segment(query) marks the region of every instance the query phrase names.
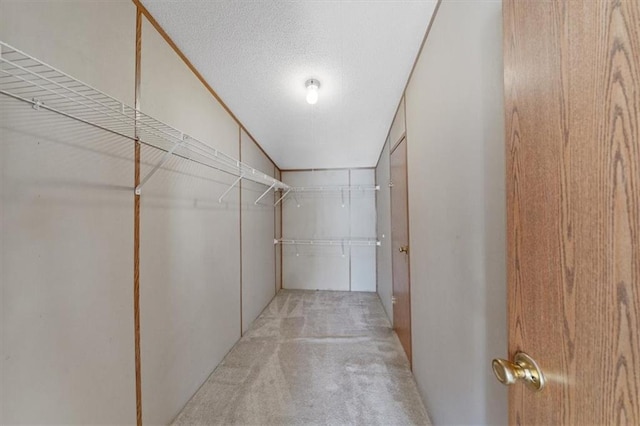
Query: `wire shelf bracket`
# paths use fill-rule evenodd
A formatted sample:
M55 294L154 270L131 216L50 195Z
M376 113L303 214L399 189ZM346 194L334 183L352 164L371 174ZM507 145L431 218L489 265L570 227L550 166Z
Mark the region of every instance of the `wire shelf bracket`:
M291 192L291 189L289 189L274 203L274 207L275 207L280 203L281 203L286 196Z
M219 196L218 202L221 203L226 195L243 179L245 175L243 173L242 175L238 177L220 197Z
M275 182L253 203L256 205L257 205L262 198L263 198L275 187L276 183Z
M142 189L146 183L157 170L164 166L166 162L170 159L174 152L186 142L187 135L183 135L181 142L176 144L171 148L165 152L160 160L148 174L143 178L139 184L135 189L135 195L141 195Z

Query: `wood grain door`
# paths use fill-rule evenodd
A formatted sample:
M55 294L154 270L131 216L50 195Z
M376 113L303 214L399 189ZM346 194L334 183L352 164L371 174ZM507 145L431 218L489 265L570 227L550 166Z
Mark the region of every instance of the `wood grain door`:
M408 199L407 174L407 154L406 139L403 139L392 152L390 158L390 173L392 185L391 190L391 223L393 294L393 325L396 332L410 362L412 361L411 342L411 307L410 292L409 259Z
M503 2L508 219L508 294L509 356L524 350L539 363L548 381L544 389L536 393L520 385L512 385L509 392L510 424L629 424L640 426L640 0L559 0L549 1L507 0Z

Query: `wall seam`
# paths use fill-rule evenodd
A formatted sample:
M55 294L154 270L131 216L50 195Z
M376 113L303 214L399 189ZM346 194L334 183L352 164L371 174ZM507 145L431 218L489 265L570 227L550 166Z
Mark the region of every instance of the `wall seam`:
M411 352L409 359L410 368L413 372L413 353L414 349L413 340L413 306L411 295L411 244L410 221L410 209L409 188L410 184L409 179L409 165L408 161L409 155L409 145L407 135L407 125L406 94L402 98L403 102L404 112L404 126L405 130L404 135L404 139L406 146L405 157L406 190L407 210L407 230L409 250L407 254L408 258L408 291L410 311L409 319L410 329L409 335ZM420 51L422 51L422 46Z
M353 238L352 237L351 211L352 195L352 191L349 191L349 197L348 212L349 216L348 221L348 227L349 239ZM349 245L349 291L352 292L352 247L353 246ZM348 186L351 186L351 168L348 171Z
M136 422L137 426L142 426L141 350L140 347L140 275L140 214L141 204L140 195L134 192L134 257L133 261L134 267L133 293L134 315L134 342L135 376L136 412ZM135 75L134 104L137 112L140 108L141 55L142 41L142 13L140 8L136 8L135 55ZM138 140L138 131L136 125L134 129L136 141L134 143L134 189L140 184L141 159L141 146Z
M259 143L255 139L240 120L236 116L195 67L178 47L175 43L153 16L139 0L132 0L136 6L148 20L152 25L180 58L195 76L237 124L248 135L253 139L257 146L272 163L277 166L276 162L270 157Z
M239 280L240 286L240 337L244 336L243 335L243 266L243 246L242 241L243 237L242 230L242 181L241 179L238 186L239 192L239 246L240 266L239 270L240 274ZM238 128L238 134L239 160L242 161L242 128L240 125Z

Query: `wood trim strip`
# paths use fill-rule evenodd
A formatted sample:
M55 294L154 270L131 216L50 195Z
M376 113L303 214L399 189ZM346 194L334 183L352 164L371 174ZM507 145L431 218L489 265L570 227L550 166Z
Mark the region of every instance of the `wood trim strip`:
M380 296L378 291L379 271L379 258L380 258L378 248L375 251L375 274L376 272L375 289L376 293L380 300ZM378 221L379 217L378 213L379 195L379 191L375 191L375 195L374 202L376 218L375 223L375 231L376 239L380 240L378 233ZM374 169L374 185L378 186L377 166L375 171ZM383 153L384 151L384 145L383 147ZM386 307L385 310L386 313Z
M286 172L302 172L325 171L332 171L355 170L373 170L376 168L373 166L364 166L362 167L352 167L330 168L322 168L300 169L280 169L281 173Z
M348 274L349 280L349 292L353 291L352 290L352 248L349 244L349 276ZM352 191L348 191L349 193L349 199L348 214L349 212L348 224L349 238L351 238L352 227L351 220L351 201ZM351 168L348 171L348 186L351 186Z
M277 167L277 163L271 158L251 134L243 124L231 110L200 73L169 36L151 14L139 0L132 0L133 2L156 30L170 46L178 56L182 59L185 64L200 81L210 93L239 126L243 130L252 138L258 147L269 160Z
M134 193L134 277L133 290L134 322L134 342L135 364L136 409L136 422L137 426L142 426L141 365L140 334L140 211L141 203L140 196ZM135 58L135 96L134 101L136 110L140 109L140 87L141 65L142 23L142 13L139 7L136 9ZM134 143L134 164L134 188L140 184L141 159L141 145L137 140ZM135 130L137 139L137 128Z
M380 155L379 153L378 159L376 163L375 169L377 169L383 153L385 148L389 142L389 134L386 138L381 150ZM389 133L390 135L391 126L389 129ZM395 114L394 116L394 121L395 119ZM396 114L397 116L397 112L396 110ZM393 121L392 119L392 123L393 125ZM405 113L406 115L406 110Z
M407 217L407 230L409 250L408 254L408 295L410 308L412 308L411 297L411 245L410 218L410 210L409 189L410 185L409 176L409 165L408 161L409 153L409 145L407 137L407 126L406 119L407 115L406 108L406 96L403 96L404 110L405 110L404 119L404 124L405 130L404 135L401 141L405 141L406 145L405 156L406 157L405 161L406 167L405 166L406 182L406 199L407 203L406 207ZM410 316L410 323L409 328L410 330L409 337L411 352L409 359L410 368L413 372L413 331L414 327ZM437 8L440 4L440 1L437 6ZM437 10L434 11L434 15Z
M392 153L403 140L406 139L406 106L405 108L405 130L400 137L396 143L395 141L395 143L390 150L390 153Z
M242 181L241 179L238 186L239 194L239 243L240 251L239 249L240 263L239 273L240 293L240 337L244 336L243 335L243 250L242 223ZM238 157L241 162L242 160L242 128L243 127L239 126L238 140L239 144L239 153Z
M442 0L438 0L431 18L426 30L419 49L415 59L408 77L400 99L394 115L389 126L389 129L386 136L385 141L389 138L391 129L394 120L400 108L401 104L405 103L405 133L406 131L406 104L405 100L406 92L409 82L410 82L427 39L442 2ZM376 166L378 165L383 151L384 151L384 144L383 144Z
M274 243L274 285L275 295L278 291L278 264L277 249L278 245ZM278 192L274 190L274 199L273 197L274 207L274 219L273 226L274 224L273 232L274 240L277 239L277 206L275 206L277 199ZM279 176L277 174L277 170L274 165L274 177L279 180Z
M283 248L281 244L278 244L277 246L280 252L280 282L279 286L280 290L283 289L284 272L283 263ZM280 232L279 239L284 235L283 222L283 218L284 210L281 202L278 206L280 210ZM278 169L279 176L279 180L282 181L282 170Z

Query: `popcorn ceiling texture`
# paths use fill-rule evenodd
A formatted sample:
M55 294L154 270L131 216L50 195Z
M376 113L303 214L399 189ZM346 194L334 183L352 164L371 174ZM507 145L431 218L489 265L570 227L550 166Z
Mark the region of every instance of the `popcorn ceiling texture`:
M421 400L406 357L376 294L320 291L281 290L176 418L174 425L403 425L430 425L429 417Z
M437 1L278 1L260 2L238 1L189 1L143 0L145 6L228 106L282 169L374 166L376 162L434 8ZM314 77L321 82L318 104L311 106L305 102L305 80Z

